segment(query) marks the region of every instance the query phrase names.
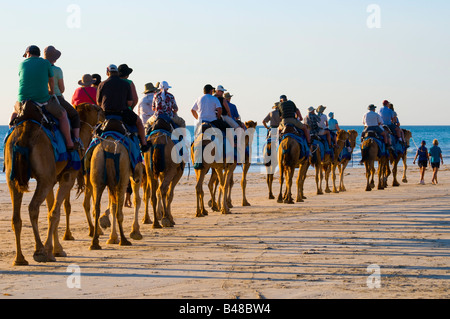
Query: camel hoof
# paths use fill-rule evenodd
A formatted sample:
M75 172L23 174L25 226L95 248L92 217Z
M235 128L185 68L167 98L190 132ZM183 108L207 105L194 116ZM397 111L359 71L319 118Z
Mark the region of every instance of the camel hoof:
M269 196L270 201L271 200L275 199L275 198L271 193Z
M130 237L134 240L142 240L143 238L142 234L138 231L134 231L130 233Z
M303 202L305 201L301 198L297 198L297 203Z
M211 207L213 211L218 212L220 211L218 205L214 204L215 205L209 206Z
M158 223L154 223L152 227L154 229L160 229L163 227Z
M196 218L200 218L205 217L205 215L201 213L197 213L196 216Z
M209 200L208 203L208 205L211 209L213 207L212 200Z
M108 244L106 245L115 245L119 244L119 240L116 238L111 238L109 239L108 239L106 243Z
M368 187L367 189L366 187L366 192L368 192L372 191L372 188Z
M285 200L284 203L289 205L294 204L294 202L291 198L290 200Z
M74 241L75 239L70 233L68 234L66 233L63 238L64 241Z
M408 180L407 179L403 179L402 182L404 183L408 183Z
M132 243L126 239L122 239L120 242L120 246L132 246Z
M104 215L105 216L100 217L100 220L99 218L100 225L103 229L107 229L107 228L111 227L111 223L110 222L109 217Z
M30 264L24 259L20 260L15 260L13 264L13 266L27 266Z
M58 251L60 252L55 252L52 254L56 257L60 257L64 258L68 256L67 255L66 252L62 251Z
M380 190L384 190L384 187L379 186L377 189Z
M331 190L330 189L326 189L325 192L326 193L331 193Z
M163 227L168 228L173 227L173 226L169 219L167 218L163 218L161 222Z
M318 191L317 194L318 195L322 195L325 194L321 191Z
M277 203L283 203L283 199L280 195L277 200Z
M252 205L248 202L246 201L244 202L243 202L242 206L244 207L248 207ZM231 206L230 207L231 209Z
M93 244L90 246L90 250L102 250L101 246L98 244Z
M230 201L228 204L227 204L229 208L233 208L234 207Z
M394 187L398 187L401 185L398 183L393 183L392 187L393 186Z
M142 222L144 225L148 225L152 224L152 223L151 219L147 216L143 218Z
M334 193L336 194L340 192L337 190L333 190L333 194Z

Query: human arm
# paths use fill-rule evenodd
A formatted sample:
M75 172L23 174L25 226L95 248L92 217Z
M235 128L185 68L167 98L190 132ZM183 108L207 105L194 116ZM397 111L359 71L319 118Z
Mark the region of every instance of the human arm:
M58 86L61 93L62 95L65 91L65 86L64 81L62 78L58 80Z
M195 119L198 120L198 115L197 110L196 112L193 108L191 111Z
M303 118L301 114L299 109L297 107L296 112L297 118L300 122L301 120L302 122Z
M49 93L51 96L54 95L54 78L52 77L50 77L48 81L49 91Z
M134 84L133 82L130 83L132 95L132 105L128 105L132 108L134 108L137 104L139 100L135 85Z

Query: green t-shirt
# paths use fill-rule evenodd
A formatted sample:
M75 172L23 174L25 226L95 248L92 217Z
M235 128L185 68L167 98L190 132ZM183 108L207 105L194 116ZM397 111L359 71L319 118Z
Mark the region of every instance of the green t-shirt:
M18 101L21 102L31 100L40 103L46 103L50 98L48 90L48 84L49 78L53 77L54 74L50 62L39 57L31 57L21 62L19 69L19 86Z
M62 96L62 94L59 87L59 80L62 79L63 79L63 74L62 69L54 65L53 64L52 68L54 75L54 92L56 96Z

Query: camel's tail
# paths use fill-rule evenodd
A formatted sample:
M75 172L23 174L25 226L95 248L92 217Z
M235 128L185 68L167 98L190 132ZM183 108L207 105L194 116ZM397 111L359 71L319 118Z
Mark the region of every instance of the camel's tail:
M13 146L12 144L12 158L11 162L12 164L10 176L10 180L14 183L17 190L22 193L25 193L29 191L29 181L31 178L30 151L31 152L30 148L29 141L31 141L33 131L27 122L25 122L22 129L22 133L19 138Z
M155 144L157 145L152 145L152 168L155 175L159 174L165 170L165 160L164 156L165 144Z
M372 141L373 140L369 139L365 141L364 141L361 147L361 159L360 164L364 164L368 159L369 161L370 153L370 147L372 143Z
M77 189L76 198L78 199L80 195L84 192L85 188L85 180L83 170L79 170L77 177Z
M286 143L281 146L282 148L282 153L281 164L285 167L290 166L293 160L290 153L290 148L288 144Z
M110 189L114 189L118 184L120 180L120 153L116 154L104 151L105 165L105 171L104 173L105 183Z

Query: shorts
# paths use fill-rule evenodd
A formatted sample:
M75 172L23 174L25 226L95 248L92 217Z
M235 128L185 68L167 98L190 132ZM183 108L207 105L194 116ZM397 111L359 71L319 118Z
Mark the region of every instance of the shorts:
M434 168L438 168L439 170L440 166L440 162L434 162L436 163L431 163L431 166L434 170Z
M121 111L106 111L105 114L107 116L121 116L122 118L123 123L129 126L136 126L136 125L138 118L140 119L134 111L128 108L125 109Z
M364 132L373 131L380 135L383 134L384 130L381 127L377 126L371 126L367 127L364 131Z
M418 164L419 168L427 168L428 166L428 161L426 160L422 160L424 161L419 161Z
M294 118L283 118L280 125L283 127L287 124L291 124L300 129L303 130L306 126L298 120Z

